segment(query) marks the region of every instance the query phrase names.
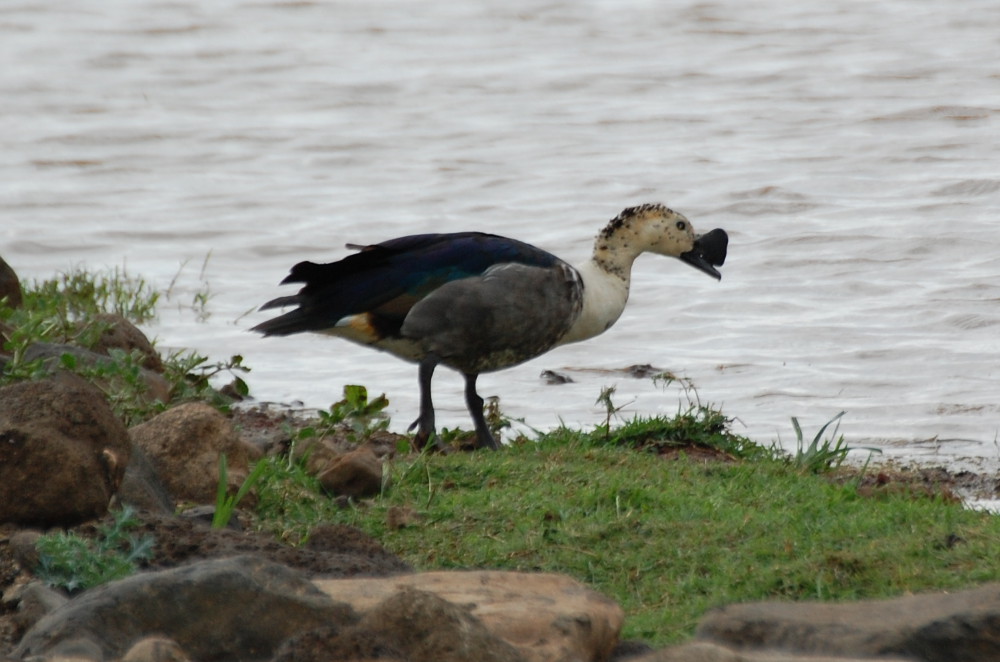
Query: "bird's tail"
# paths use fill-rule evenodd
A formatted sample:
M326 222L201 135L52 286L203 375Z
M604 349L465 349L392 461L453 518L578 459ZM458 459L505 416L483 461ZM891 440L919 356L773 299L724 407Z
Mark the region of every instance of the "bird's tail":
M307 323L308 318L300 307L284 314L256 325L250 329L266 336L283 336L305 331L313 330ZM265 310L293 305L299 305L303 302L298 295L275 298L261 306L260 310Z

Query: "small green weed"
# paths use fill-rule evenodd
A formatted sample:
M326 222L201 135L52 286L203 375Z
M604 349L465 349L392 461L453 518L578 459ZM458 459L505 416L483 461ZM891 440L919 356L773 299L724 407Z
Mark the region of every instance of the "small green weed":
M137 571L139 564L151 558L154 541L151 535L137 536L130 532L138 523L134 509L126 507L114 514L112 523L100 525L97 538L91 539L70 533L62 532L41 536L35 545L39 553L39 566L34 573L49 585L63 588L70 592L79 591L129 576Z
M328 410L317 411L318 420L315 425L307 426L300 429L295 438L300 441L313 438L323 438L346 429L348 438L354 441L362 441L376 432L387 429L390 421L384 410L390 402L383 394L372 400L368 399L368 390L363 385L344 385L344 398L331 406Z
M179 309L189 308L194 312L198 321L203 322L207 321L211 314L207 306L212 296L206 274L212 254L211 249L203 258L198 276L198 288L192 295L190 307L178 302ZM178 284L190 261L185 259L180 265L165 292L165 299L174 301L177 289L179 289Z
M872 453L881 453L881 449L870 447L852 447L847 444L843 435L837 436L839 430L840 420L847 412L841 411L821 427L807 448L805 444L802 429L796 417L791 418L797 441L797 450L792 459L793 464L804 472L816 474L828 472L841 466L851 450L866 450ZM836 423L830 438L823 439L823 435L829 426Z
M221 453L219 457L219 474L215 510L212 522L212 527L218 529L224 528L228 525L237 506L264 474L267 468L266 464L262 460L258 462L244 480L234 495L230 495L228 491L228 465L226 453Z
M243 364L243 356L235 355L224 361L210 362L208 357L192 352L175 352L164 358L164 376L171 385L171 402L197 400L205 401L224 411L231 405L231 399L212 387L210 380L222 374L228 374L232 380L230 384L235 394L242 397L248 395L249 389L246 381L239 375L249 373L251 369Z

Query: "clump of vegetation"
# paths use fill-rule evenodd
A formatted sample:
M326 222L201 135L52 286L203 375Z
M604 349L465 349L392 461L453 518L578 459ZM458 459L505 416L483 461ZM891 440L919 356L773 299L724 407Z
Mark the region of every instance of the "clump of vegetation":
M111 523L101 525L98 529L98 535L92 539L72 533L60 532L41 536L35 544L39 555L39 564L35 571L36 575L51 586L63 588L70 592L75 592L129 576L137 571L140 565L151 558L154 540L150 535L136 536L132 531L138 524L134 509L126 507L114 513Z
M37 342L70 344L85 348L92 348L108 328L107 322L98 318L103 314L114 313L139 323L153 319L159 295L144 279L133 278L120 268L105 272L91 272L84 269L76 269L51 279L27 284L23 288L22 305L16 309L0 304L0 319L10 330L4 349L10 356L0 376L2 382L36 378L48 373L42 359L28 360L27 355L29 346Z
M311 530L320 524L333 522L343 518L342 507L326 493L316 477L308 472L305 466L305 458L294 458L294 452L286 455L276 455L263 458L254 466L263 472L256 487L257 502L254 514L257 529L269 531L283 541L293 544L300 544L306 541Z
M224 411L232 404L234 398L214 388L211 384L211 380L221 374L227 374L230 379L228 388L234 397L241 398L249 395L249 386L241 375L249 373L251 369L243 363L243 356L233 354L229 359L212 362L206 357L190 351L173 352L164 357L164 375L171 387L170 402L204 401Z
M42 310L55 312L53 318L64 323L54 329L70 336L64 336L63 341L69 341L77 321L86 320L102 313L114 313L139 323L154 319L160 293L142 278L131 275L123 268L115 268L104 271L92 271L82 268L76 268L50 279L35 282L23 288L23 309L30 314Z
M267 467L263 462L258 462L243 481L235 494L230 494L228 487L228 463L226 453L221 453L219 457L219 473L215 508L212 521L212 527L218 529L225 528L229 524L236 508L263 475Z
M151 398L144 371L145 357L139 352L112 348L98 359L83 359L72 351L64 352L56 358L31 358L31 348L38 343L63 344L93 350L110 326L103 315L116 314L138 324L154 319L160 296L144 279L131 277L123 268L94 273L81 268L44 281L29 283L23 287L23 304L16 310L0 304L0 319L10 330L3 349L9 356L0 373L0 385L26 379L41 379L57 368L77 373L102 390L115 411L127 425L133 425L165 410L169 404L193 400L206 401L221 409L228 407L236 398L248 395L249 389L242 375L249 372L240 355L232 356L228 361L210 362L208 358L192 352L175 352L163 358L163 376L169 385L170 393L167 402ZM229 396L212 387L210 379L227 372L232 378Z
M815 474L827 473L841 466L846 460L849 453L853 450L867 450L870 454L881 453L880 449L869 447L852 447L847 444L843 435L838 436L840 421L846 412L842 411L821 427L809 445L805 445L802 429L796 417L791 418L796 437L797 445L796 453L792 458L792 463L804 471ZM836 423L830 438L823 439L823 435L829 426Z
M387 429L390 420L385 410L389 402L384 394L369 401L367 387L359 385L344 385L344 398L330 406L329 410L318 410L315 424L304 426L296 432L296 439L300 441L316 438L321 439L339 432L345 433L348 439L355 442L362 441L376 432Z
M662 453L672 450L684 451L693 449L710 450L733 458L750 459L762 458L773 459L779 452L772 448L765 448L745 437L733 433L730 428L731 420L717 409L701 403L693 386L689 380L681 380L671 375L654 376L654 382L662 384L680 383L687 397L687 405L680 408L674 417L654 416L636 416L617 427L612 427L612 420L619 417L619 413L626 405L617 405L613 400L615 387L605 387L595 402L605 407L605 421L590 433L564 430L555 434L581 435L591 443L626 447Z

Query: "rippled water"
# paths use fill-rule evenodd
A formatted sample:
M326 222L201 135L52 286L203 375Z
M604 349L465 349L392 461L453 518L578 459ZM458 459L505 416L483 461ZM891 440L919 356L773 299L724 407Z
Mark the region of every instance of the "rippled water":
M610 333L481 380L482 393L499 395L504 412L535 427L596 422L604 413L592 404L602 386L615 384L626 413L675 412L685 395L613 372L630 364L649 363L693 380L699 397L738 418L738 428L762 442L794 440L788 417L798 416L809 434L843 408L847 441L929 461L1000 457L1000 401L998 397L1000 275L1000 5L990 0L888 0L880 2L614 2L486 0L479 2L290 2L82 0L61 3L27 0L0 5L0 254L29 280L75 265L125 268L171 290L161 318L150 330L164 347L190 347L219 360L239 351L254 370L249 381L259 399L326 406L354 381L388 394L399 429L416 414L415 369L390 357L326 338L259 339L246 329L265 318L254 306L285 291L276 285L294 261L339 259L347 242L372 242L412 232L481 229L529 240L576 262L587 257L595 230L626 205L660 200L687 214L701 231L722 225L731 233L730 257L720 284L673 260L646 256L636 264L630 308ZM467 424L458 376L442 370L436 384L441 424ZM552 387L538 378L543 369L563 370L576 382ZM210 293L207 322L192 303Z

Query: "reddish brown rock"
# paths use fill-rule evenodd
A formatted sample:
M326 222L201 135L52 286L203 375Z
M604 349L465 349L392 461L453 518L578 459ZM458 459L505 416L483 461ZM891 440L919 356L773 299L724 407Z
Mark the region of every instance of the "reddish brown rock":
M302 634L285 643L271 662L327 662L333 660L360 662L371 660L409 662L526 662L521 652L489 631L478 619L472 616L468 607L449 602L431 593L410 588L403 588L372 608L357 625L346 627L325 627Z
M241 441L227 418L216 409L201 403L186 403L173 408L129 430L131 440L145 452L158 475L175 500L184 500L196 503L214 503L219 479L219 455L225 452L227 459L229 488L235 491L247 476L249 463L257 454L256 449Z
M157 372L163 372L164 366L160 356L144 333L140 330L130 321L118 314L107 313L93 316L89 321L103 326L103 331L91 350L101 354L108 354L110 349L120 349L126 352L138 351L143 356L142 367Z
M320 484L331 494L359 498L378 495L383 487L383 463L368 446L362 446L330 460L328 465L317 475Z
M111 409L100 391L74 375L65 374L53 379L16 383L0 389L0 521L47 525L69 525L102 516L120 484L130 457L131 447L124 426Z
M22 292L17 274L4 259L0 256L0 300L6 298L6 305L11 308L19 308L22 304Z

